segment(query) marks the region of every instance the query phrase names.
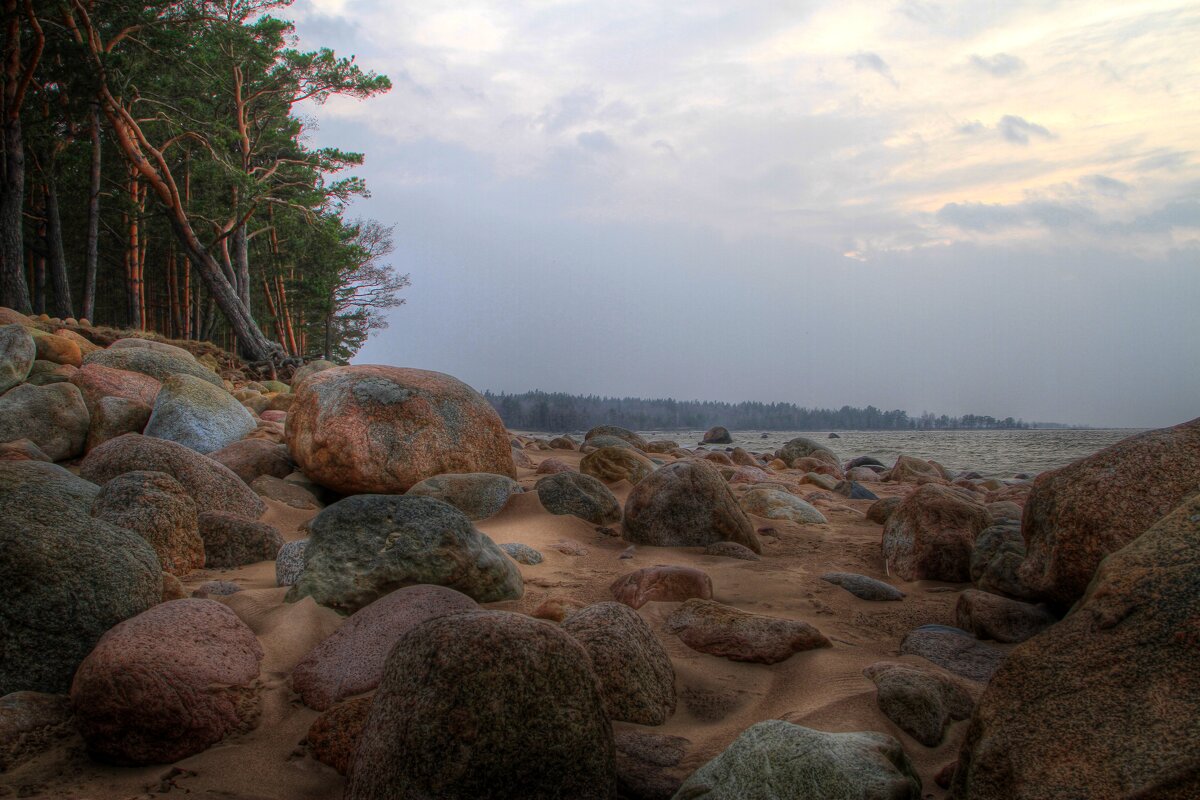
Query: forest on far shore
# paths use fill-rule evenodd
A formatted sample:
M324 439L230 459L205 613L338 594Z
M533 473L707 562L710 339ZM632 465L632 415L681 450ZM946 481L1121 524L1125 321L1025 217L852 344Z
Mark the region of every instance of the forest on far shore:
M292 23L271 14L291 6L292 0L28 0L0 5L0 305L28 313L214 342L254 363L279 365L319 356L344 362L379 328L409 282L386 261L393 248L391 226L349 216L350 204L368 191L354 171L364 155L312 142L310 109L335 97L367 100L391 89L390 80L327 48L300 49Z
M791 403L729 402L664 399L618 398L537 391L514 394L483 392L509 429L543 431L578 431L604 424L617 425L635 430L701 430L718 425L734 430L998 430L1069 427L1055 423L1028 423L1019 419L969 414L957 417L927 413L915 417L902 410L884 411L873 406L862 408L843 406L839 409L804 408Z

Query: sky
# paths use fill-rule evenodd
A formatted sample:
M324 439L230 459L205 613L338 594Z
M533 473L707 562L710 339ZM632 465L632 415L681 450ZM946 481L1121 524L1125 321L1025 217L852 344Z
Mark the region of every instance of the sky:
M820 407L865 406L1124 427L1163 427L1200 416L1200 8L1194 1L970 2L592 1L298 0L289 10L303 48L327 46L392 79L393 91L365 101L338 98L302 109L311 143L361 151L371 198L357 201L350 213L395 227L394 266L412 280L405 303L354 360L446 371L482 391L552 391L689 399L785 401Z

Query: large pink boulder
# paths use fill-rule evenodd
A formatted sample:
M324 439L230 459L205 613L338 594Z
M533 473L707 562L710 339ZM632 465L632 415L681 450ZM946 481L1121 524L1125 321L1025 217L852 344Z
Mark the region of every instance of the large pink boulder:
M215 601L189 598L163 603L110 629L78 668L70 691L79 729L91 754L101 760L128 765L170 763L200 752L233 733L253 728L259 714L257 681L263 652L253 632L226 606Z
M453 613L478 610L478 605L472 598L450 588L432 585L416 585L395 590L352 614L334 633L319 644L297 665L292 674L293 687L305 704L314 709L324 711L345 698L375 689L381 680L387 656L396 642L403 634L427 620Z
M1138 537L1200 485L1200 418L1176 426L1138 434L1060 469L1038 475L1024 510L1021 527L1028 554L1019 571L1022 582L1041 598L1061 606L1069 606L1083 594L1102 560Z
M421 480L438 474L488 472L515 478L516 474L507 434L498 415L483 397L461 381L442 373L396 367L363 365L332 368L315 374L300 383L286 423L286 441L293 458L311 480L343 494L402 493Z
M88 363L84 365L70 377L69 381L79 388L90 412L102 397L118 397L135 401L153 407L161 385L160 381L153 377L137 372Z

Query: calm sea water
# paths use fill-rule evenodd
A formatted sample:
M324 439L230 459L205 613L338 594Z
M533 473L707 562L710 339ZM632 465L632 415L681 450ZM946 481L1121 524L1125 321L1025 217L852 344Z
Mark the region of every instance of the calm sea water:
M1018 473L1034 474L1059 467L1091 454L1138 432L1130 429L1106 429L1099 430L909 431L838 431L839 439L828 439L828 432L777 432L745 431L730 432L734 443L725 447L741 446L748 450L761 451L774 450L795 436L807 436L827 446L843 460L865 455L874 457L890 466L898 455L904 454L937 461L951 471L975 470L986 477L1009 478ZM703 431L665 433L643 432L644 437L673 439L684 446L694 447L704 435Z
M827 439L829 432L789 431L732 431L733 444L724 447L741 446L748 450L760 452L775 450L791 438L806 436L826 445L843 460L865 455L874 457L890 466L900 454L935 460L951 471L975 470L986 477L1009 478L1019 473L1034 474L1059 467L1086 456L1139 432L1135 429L1103 429L1096 430L922 431L838 431L839 439ZM686 447L696 447L703 436L704 431L640 431L647 439L671 439Z

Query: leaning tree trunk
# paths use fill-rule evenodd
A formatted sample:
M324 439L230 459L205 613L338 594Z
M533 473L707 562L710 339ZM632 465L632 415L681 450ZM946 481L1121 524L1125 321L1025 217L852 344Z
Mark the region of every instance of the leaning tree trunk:
M24 252L22 231L25 175L23 141L20 117L7 120L3 132L3 176L0 182L0 304L27 314L32 312L29 292L24 273Z
M73 316L73 306L64 250L56 181L54 173L55 161L50 159L45 177L45 213L46 217L45 238L49 273L52 290L52 315L64 319Z

